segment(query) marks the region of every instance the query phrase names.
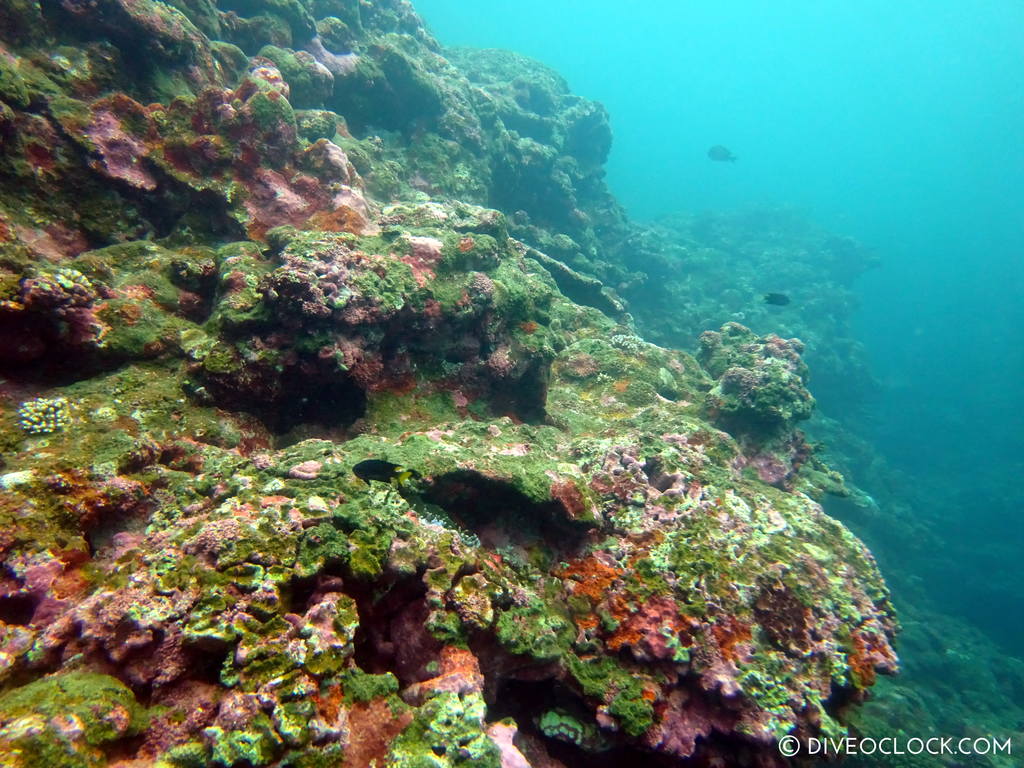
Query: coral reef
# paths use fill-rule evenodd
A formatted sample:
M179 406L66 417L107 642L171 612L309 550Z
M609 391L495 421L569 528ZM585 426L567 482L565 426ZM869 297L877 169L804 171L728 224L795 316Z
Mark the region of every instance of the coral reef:
M66 398L35 398L21 404L17 410L17 424L24 431L30 434L47 434L63 430L70 420L70 409Z
M870 552L817 501L842 485L794 427L812 408L800 344L731 324L704 336L700 359L644 341L606 281L631 279L614 257L630 228L600 179L610 139L604 108L574 96L556 74L519 56L493 51L440 51L408 3L282 0L45 2L4 5L0 35L0 238L0 556L0 752L11 765L84 766L540 766L637 763L782 765L778 737L838 734L879 673L895 672L896 615ZM359 479L351 469L369 458L416 470L392 482Z
M852 330L852 314L857 305L853 285L856 278L878 264L878 256L855 240L820 229L798 211L777 207L765 207L742 212L692 215L676 214L644 226L633 226L619 252L621 261L636 272L619 287L645 336L656 343L686 347L703 332L735 321L762 335L774 334L801 339L806 349L806 359L814 375L814 394L829 415L843 417L877 391L878 385L869 370L864 349ZM765 293L783 291L792 299L784 308L764 303Z

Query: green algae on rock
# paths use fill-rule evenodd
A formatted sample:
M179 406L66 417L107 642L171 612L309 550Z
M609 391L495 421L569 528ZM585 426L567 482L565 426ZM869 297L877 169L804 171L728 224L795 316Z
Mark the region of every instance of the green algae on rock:
M107 765L107 751L114 743L135 736L148 726L148 718L129 688L111 676L86 672L71 672L43 678L0 696L0 757L6 767L21 768L43 765L55 768L89 768Z
M0 222L0 413L4 467L0 546L5 568L0 614L2 748L92 767L114 756L169 767L501 765L507 758L578 765L607 750L626 759L778 763L776 741L783 734L834 734L880 672L894 671L895 614L870 552L813 500L837 485L795 427L813 408L798 344L731 325L706 336L700 358L645 342L604 280L633 280L611 256L629 238L625 219L599 180L610 137L604 108L572 95L558 75L520 56L463 50L444 56L406 2L123 2L109 0L72 33L77 6L5 5L0 100ZM75 403L74 434L23 434L16 408L39 398ZM398 488L358 480L351 468L370 458L414 468L422 479ZM71 701L74 729L47 708L57 688ZM137 71L119 64L142 49L154 55Z

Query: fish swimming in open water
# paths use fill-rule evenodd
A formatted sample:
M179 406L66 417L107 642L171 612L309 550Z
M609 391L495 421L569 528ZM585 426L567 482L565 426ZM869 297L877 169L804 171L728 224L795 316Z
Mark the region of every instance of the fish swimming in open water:
M764 303L777 306L785 306L790 303L790 299L787 295L780 293L766 293L764 296Z
M720 145L715 145L708 149L707 154L710 159L714 161L725 162L736 162L737 158L727 147Z

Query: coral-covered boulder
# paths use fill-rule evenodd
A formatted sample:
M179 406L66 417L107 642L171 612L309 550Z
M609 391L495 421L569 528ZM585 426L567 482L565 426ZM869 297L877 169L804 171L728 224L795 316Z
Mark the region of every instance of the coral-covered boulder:
M100 768L109 764L110 754L119 742L133 737L146 727L148 718L130 690L113 677L88 672L72 672L41 679L0 697L0 760L11 768L27 768L41 764L54 767L77 766L84 768Z
M544 327L556 293L545 273L525 262L503 229L502 218L493 211L466 206L398 207L384 210L379 236L299 232L285 229L272 232L277 254L272 259L235 258L222 261L220 301L214 308L208 330L219 339L197 358L196 375L218 403L271 416L276 430L286 430L304 421L344 426L361 417L366 393L426 387L454 392L467 403L528 420L542 419L547 372L552 354ZM312 385L323 397L307 404L301 393Z
M727 323L719 332L707 331L701 337L700 362L717 381L707 397L707 407L712 418L739 434L768 437L792 430L796 423L809 417L814 407L814 399L804 385L808 371L800 356L804 346L796 339L785 340L773 335L761 338L745 327L736 323Z

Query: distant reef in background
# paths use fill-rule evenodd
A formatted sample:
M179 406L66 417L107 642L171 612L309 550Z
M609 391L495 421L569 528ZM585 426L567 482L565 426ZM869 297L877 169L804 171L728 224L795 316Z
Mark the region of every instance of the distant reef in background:
M848 326L850 281L872 261L864 249L783 213L631 223L602 181L612 137L603 107L574 95L551 69L504 50L441 50L408 2L340 0L6 0L0 10L0 763L14 768L364 766L784 765L777 738L840 735L879 673L895 672L897 618L870 551L820 505L829 494L870 508L799 429L813 414L804 342L828 397L851 397L872 385ZM805 280L794 302L827 309L774 316L758 297L789 280ZM351 469L373 459L382 479L363 481ZM764 274L784 260L794 274Z

